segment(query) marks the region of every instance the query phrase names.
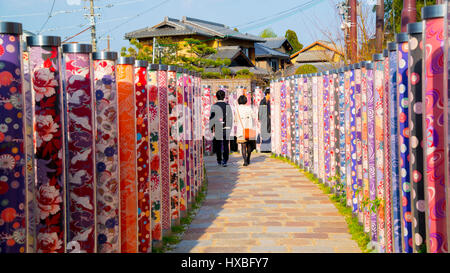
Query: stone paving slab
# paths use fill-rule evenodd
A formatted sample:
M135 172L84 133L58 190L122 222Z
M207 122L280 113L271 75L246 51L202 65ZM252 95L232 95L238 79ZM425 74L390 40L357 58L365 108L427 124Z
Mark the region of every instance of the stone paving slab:
M338 253L361 252L356 242L352 240L343 217L320 189L292 166L279 160L271 158L269 154L261 154L253 153L251 164L246 167L242 166L242 158L236 154L231 155L228 167L217 166L215 156L205 157L208 182L208 192L203 205L183 236L183 239L172 252L185 253L266 253L273 252L282 253L286 252L301 253Z

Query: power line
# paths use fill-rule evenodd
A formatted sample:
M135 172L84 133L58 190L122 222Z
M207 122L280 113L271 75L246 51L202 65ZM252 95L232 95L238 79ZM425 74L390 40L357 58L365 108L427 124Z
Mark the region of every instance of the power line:
M43 28L47 23L49 20L51 16L52 18L52 13L56 0L53 0L52 6L48 16L45 22L41 27L38 33L39 35L40 33Z
M164 0L158 4L149 8L150 9L144 10L144 11L133 16L129 16L130 19L123 23L119 24L112 28L111 28L104 33L99 37L99 39L112 32L116 30L121 26L123 26L134 19L164 4L170 1L171 0Z

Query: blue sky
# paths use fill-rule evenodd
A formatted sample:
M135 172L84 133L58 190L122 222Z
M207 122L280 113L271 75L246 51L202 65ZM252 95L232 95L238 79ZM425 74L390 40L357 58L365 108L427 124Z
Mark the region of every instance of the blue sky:
M95 6L102 7L95 11L102 15L97 20L98 51L106 48L106 34L111 35L111 50L119 52L121 47L129 45L128 41L123 39L124 33L159 23L167 16L180 19L182 15L221 23L231 27L238 26L239 31L258 35L264 28L271 28L279 36L284 36L286 30L291 29L297 32L300 42L306 46L318 39L327 39L323 31L338 32L340 22L337 16L335 5L340 0L315 0L313 6L287 17L282 17L257 27L250 25L242 25L292 8L311 0L95 0ZM0 0L0 20L21 22L26 30L36 33L42 29L42 34L60 36L63 40L79 32L87 27L88 19L83 16L87 11L82 11L84 6L89 6L89 1L79 0L56 0L53 9L54 16L47 18L54 0L22 0L18 1ZM90 43L90 29L70 41ZM148 9L159 4L159 6L144 13ZM69 13L62 13L66 11L72 11Z

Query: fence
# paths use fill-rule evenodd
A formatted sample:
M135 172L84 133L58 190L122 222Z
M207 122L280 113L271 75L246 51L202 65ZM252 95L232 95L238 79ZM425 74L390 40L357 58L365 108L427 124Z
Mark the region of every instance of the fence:
M59 36L28 36L26 46L22 41L22 27L20 23L0 22L0 253L49 252L151 252L153 247L161 245L163 235L169 234L172 226L178 225L197 195L204 179L203 164L203 148L200 132L203 110L201 106L201 80L198 74L175 66L157 65L127 57L118 57L116 52L92 52L91 44L62 44Z
M388 44L388 48L381 54L374 54L372 61L358 63L321 73L302 75L279 79L272 82L272 153L288 158L329 186L342 196L371 238L371 242L379 252L430 252L434 253L447 252L450 232L449 130L448 59L449 42L448 9L447 4L423 7L423 22L409 24L407 33L396 34L396 41Z

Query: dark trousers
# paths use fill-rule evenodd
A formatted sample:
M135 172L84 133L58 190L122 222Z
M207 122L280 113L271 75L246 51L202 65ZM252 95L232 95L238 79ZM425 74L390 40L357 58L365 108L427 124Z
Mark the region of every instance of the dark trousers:
M221 140L214 139L213 144L214 142L214 148L217 158L217 162L219 163L223 163L221 162L227 163L229 158L229 147L230 141L225 139ZM222 150L222 146L223 148L223 153Z
M252 140L250 140L243 143L241 143L241 150L242 156L244 160L244 163L250 164L250 159L252 151L255 149L256 145L256 141Z

